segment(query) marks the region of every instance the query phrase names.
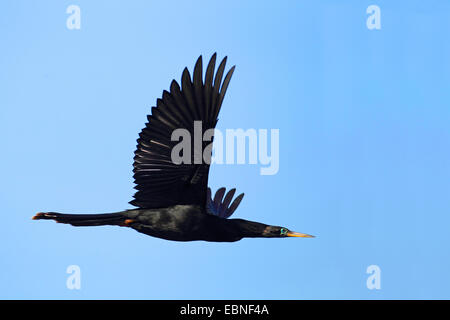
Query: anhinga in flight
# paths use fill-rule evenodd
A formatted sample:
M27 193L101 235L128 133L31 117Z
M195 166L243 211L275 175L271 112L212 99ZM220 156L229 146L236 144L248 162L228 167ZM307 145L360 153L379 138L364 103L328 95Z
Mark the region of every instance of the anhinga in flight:
M172 149L180 141L171 141L172 133L177 129L186 129L194 137L194 121L201 121L201 138L207 129L214 129L218 120L218 115L235 66L230 69L223 80L226 61L226 57L221 61L215 74L216 53L207 65L204 82L202 67L202 56L198 58L194 69L192 81L188 68L184 69L181 80L181 86L173 79L169 91L164 91L161 99L157 99L157 106L152 108L152 115L147 116L148 122L140 134L134 159L134 177L137 191L130 203L138 208L114 213L96 214L64 214L53 212L42 212L35 215L32 219L50 219L75 226L92 226L113 225L130 227L139 232L152 236L169 240L184 241L200 240L222 242L237 241L245 237L281 238L286 237L313 237L309 235L291 231L287 228L239 219L228 219L237 208L245 194L241 194L232 201L235 193L235 188L225 194L225 188L219 188L213 199L208 184L210 161L189 161L178 163L172 161ZM203 141L201 153L207 146L207 142ZM207 153L206 160L211 159L211 149ZM199 156L191 154L191 160Z

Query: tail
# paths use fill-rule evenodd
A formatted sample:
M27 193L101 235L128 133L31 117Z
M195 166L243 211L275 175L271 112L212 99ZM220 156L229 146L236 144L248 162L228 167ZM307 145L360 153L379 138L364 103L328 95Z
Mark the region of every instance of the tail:
M59 223L71 224L73 226L95 226L112 225L127 226L127 220L125 216L119 213L103 214L64 214L52 212L39 212L31 219L36 220L54 220Z

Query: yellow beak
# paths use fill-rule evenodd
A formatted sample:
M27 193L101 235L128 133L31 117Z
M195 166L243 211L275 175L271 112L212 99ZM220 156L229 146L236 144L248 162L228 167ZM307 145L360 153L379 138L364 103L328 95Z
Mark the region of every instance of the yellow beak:
M295 232L289 231L286 235L289 237L297 237L310 238L314 238L315 236L307 234Z

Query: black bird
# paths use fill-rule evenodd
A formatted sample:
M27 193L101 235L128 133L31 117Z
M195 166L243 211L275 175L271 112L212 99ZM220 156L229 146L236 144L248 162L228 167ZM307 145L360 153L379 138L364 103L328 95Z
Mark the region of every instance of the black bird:
M152 108L152 115L147 116L148 122L140 134L134 159L134 177L137 191L130 203L138 208L114 213L94 214L64 214L53 212L42 212L35 215L32 219L50 219L75 226L94 226L111 225L131 227L137 231L148 235L169 240L182 241L200 240L222 242L230 242L237 241L245 237L281 238L286 237L313 237L309 235L291 231L287 228L239 219L229 219L240 203L245 194L241 194L232 201L235 193L235 188L225 194L225 188L220 188L212 199L211 191L208 187L208 176L211 158L212 138L208 141L202 141L200 150L195 149L192 155L186 154L184 149L180 154L186 161L173 161L172 150L180 141L171 141L172 133L177 129L185 129L190 134L191 142L195 145L195 121L201 121L201 138L208 129L214 129L217 123L220 109L235 66L229 70L222 82L227 58L222 59L214 75L216 54L214 54L208 64L203 82L202 57L199 57L195 65L192 79L187 68L182 72L181 86L173 79L169 91L163 91L162 98L157 100L157 106Z

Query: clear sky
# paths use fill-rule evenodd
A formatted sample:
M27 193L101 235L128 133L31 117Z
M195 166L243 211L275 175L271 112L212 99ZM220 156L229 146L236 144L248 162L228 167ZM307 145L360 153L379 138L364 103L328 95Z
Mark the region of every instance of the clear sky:
M409 299L450 298L450 53L449 1L200 1L10 1L0 1L0 143L0 193L2 225L0 236L0 298L119 299ZM210 186L214 189L223 186L247 193L234 217L265 222L316 235L316 239L245 239L237 243L172 242L149 237L127 228L111 227L80 228L30 219L38 211L77 213L114 212L129 208L133 193L132 160L138 134L151 108L173 78L179 80L185 65L192 69L200 53L206 61L216 50L220 59L226 55L236 68L220 114L219 129L280 129L280 166L277 175L260 176L260 165L216 165L210 171ZM368 30L366 7L374 4L380 6L381 29ZM80 266L82 288L70 290L66 285L68 266ZM81 11L80 29L67 29L67 6L78 5ZM368 289L366 269L373 264L380 268L380 289Z

